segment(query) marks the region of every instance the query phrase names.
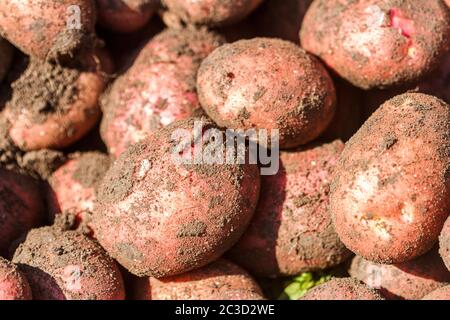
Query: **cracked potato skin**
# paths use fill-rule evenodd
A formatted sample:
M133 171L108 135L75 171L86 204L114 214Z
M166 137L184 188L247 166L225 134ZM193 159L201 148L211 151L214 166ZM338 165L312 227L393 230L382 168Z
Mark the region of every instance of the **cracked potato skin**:
M310 7L304 19L300 34L301 44L309 52L319 57L333 70L356 86L365 89L389 87L419 80L434 68L448 49L450 45L450 13L441 0L432 0L428 1L416 0L405 1L399 0L315 0Z
M330 192L330 209L336 231L345 245L352 251L370 261L388 264L404 262L419 256L431 249L437 241L439 234L450 211L449 153L450 149L450 107L443 101L428 95L416 93L408 93L396 97L383 104L348 142L337 165Z

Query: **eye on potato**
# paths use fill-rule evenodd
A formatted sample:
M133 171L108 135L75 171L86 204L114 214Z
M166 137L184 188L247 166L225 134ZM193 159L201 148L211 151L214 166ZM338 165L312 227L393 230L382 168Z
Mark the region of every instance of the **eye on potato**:
M377 291L370 288L358 280L353 278L334 278L324 283L311 289L301 298L298 300L383 300L383 298Z
M416 93L408 93L396 97L383 104L348 142L337 165L330 192L330 209L336 230L341 240L349 249L368 260L388 264L404 262L419 256L431 249L435 244L450 210L450 177L448 173L449 163L450 137L447 132L450 128L450 107L443 101L428 95Z
M450 285L443 287L436 290L425 296L422 300L450 300Z
M0 300L31 300L31 290L27 280L23 274L16 265L5 259L0 256Z
M33 298L37 300L121 300L125 298L123 280L117 265L97 243L76 231L64 231L54 227L43 227L38 229L34 229L29 232L24 242L19 246L14 254L13 262L19 265L20 269L26 276L31 287Z
M449 271L450 271L450 218L448 218L441 232L439 239L439 252L443 260Z
M320 57L327 65L341 76L360 88L367 89L389 87L419 80L434 68L448 49L450 41L450 13L441 0L424 1L420 0L401 1L395 0L364 0L360 1L346 0L315 0L310 7L303 21L300 35L302 47L309 52Z
M101 126L101 133L110 153L116 158L131 145L142 140L151 132L161 127L166 126L175 121L187 118L200 108L195 85L195 79L200 63L206 56L223 42L220 36L205 30L193 30L189 29L177 30L167 29L155 37L142 49L133 65L124 75L115 81L102 106L104 115Z
M84 37L94 32L96 18L96 14L94 4L92 0L2 0L0 3L0 34L21 50L28 55L41 59L53 58L62 55L71 55L86 44ZM73 26L67 24L72 21Z
M139 278L135 285L135 298L139 300L260 300L264 299L261 290L258 285L249 274L238 266L224 259L220 259L206 266L180 275L158 279L154 278Z
M404 263L393 265L386 265L374 263L357 256L352 261L349 271L350 275L364 282L371 287L378 289L382 295L389 299L399 299L416 300L421 299L428 294L450 283L450 273L446 268L436 250L433 250L428 253L413 260Z
M261 176L261 193L259 202L249 227L237 244L228 254L231 259L256 275L263 277L273 277L291 275L296 275L302 272L325 269L339 264L349 257L351 252L346 249L335 232L328 209L328 201L329 186L333 169L345 145L340 141L334 141L333 143L309 145L303 148L290 152L282 152L280 156L280 169L275 176Z
M335 113L336 95L332 80L320 62L293 43L283 40L267 38L255 38L248 40L243 40L221 46L208 56L202 63L198 73L197 86L200 102L206 112L219 126L234 129L279 129L280 148L292 148L311 141L319 136L329 125Z
M14 50L13 48L7 41L0 37L0 83L1 83L8 71L11 64L13 58Z

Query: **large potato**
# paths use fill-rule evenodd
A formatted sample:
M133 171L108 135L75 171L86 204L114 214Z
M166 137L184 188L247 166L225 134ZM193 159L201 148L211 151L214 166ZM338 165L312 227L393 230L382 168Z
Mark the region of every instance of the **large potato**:
M335 278L308 291L300 300L383 300L382 296L377 291L370 288L358 280L353 278Z
M398 96L388 101L379 108L350 140L343 152L332 184L330 198L330 207L336 230L344 243L349 249L371 261L390 264L407 261L425 253L435 244L445 221L450 212L450 157L450 107L443 101L428 95L416 93L411 93Z

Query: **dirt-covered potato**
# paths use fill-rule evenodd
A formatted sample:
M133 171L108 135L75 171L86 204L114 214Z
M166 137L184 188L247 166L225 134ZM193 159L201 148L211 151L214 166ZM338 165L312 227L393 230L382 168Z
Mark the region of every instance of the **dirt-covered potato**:
M204 267L180 275L160 279L152 278L139 278L135 285L135 298L139 300L259 300L264 299L261 290L258 285L247 272L236 265L224 259L220 259Z
M342 243L335 232L328 209L329 200L328 195L332 172L344 145L340 140L329 144L322 144L310 145L298 150L290 152L282 152L280 158L280 169L275 176L261 176L261 193L259 202L249 227L237 244L229 253L229 257L255 275L266 277L276 277L282 275L296 275L302 272L325 269L336 265L344 261L351 254Z
M300 35L302 46L308 51L318 56L332 69L356 86L366 89L396 85L416 81L433 69L448 49L450 44L450 14L442 0L406 0L315 0L310 7L304 19Z
M19 246L14 254L13 262L19 265L21 271L26 275L32 290L33 298L39 300L120 300L125 298L123 280L117 265L97 243L76 231L63 231L54 227L45 227L31 230L28 234L25 241Z
M16 265L5 259L0 256L0 300L31 300L32 296L30 287L27 280L23 274Z
M407 261L419 256L430 250L437 241L439 234L450 211L450 178L448 174L450 145L450 106L435 97L417 93L399 95L383 104L348 142L342 154L331 186L330 207L336 230L344 244L351 250L369 260L380 263L398 263Z
M223 133L216 128L211 121L204 118L202 130L194 132L194 122L198 119L192 118L177 122L150 135L143 141L129 148L115 163L107 173L99 189L93 222L94 233L101 244L119 263L132 273L139 276L152 276L157 278L179 274L206 265L219 257L235 243L246 229L255 209L259 192L259 174L257 165L245 164L211 164L181 163L173 156L178 155L183 158L195 151L197 143L191 146L199 138L205 143L210 143L213 138L219 136L224 140ZM208 136L214 128L219 135ZM180 132L188 136L179 137ZM218 149L216 155L223 155Z
M162 0L163 4L169 9L170 13L188 24L215 26L229 25L239 21L244 18L254 10L264 0L229 0L225 1L221 0Z
M411 261L394 265L386 265L374 263L366 260L358 256L354 258L349 270L350 275L364 282L371 287L378 289L384 297L391 299L398 299L417 300L422 298L429 293L450 283L450 273L446 268L435 249L428 253Z
M311 141L318 137L329 125L335 113L336 95L333 83L326 70L319 61L291 42L278 39L264 38L256 38L249 40L242 40L219 47L203 61L198 73L197 86L201 105L212 119L220 126L235 129L279 129L280 148L292 148Z
M439 239L439 252L444 262L448 269L449 271L450 269L450 218L448 218L441 232Z
M370 288L358 280L353 278L334 278L308 291L300 300L383 300L383 298L377 291Z
M133 65L123 76L116 80L102 105L104 115L101 126L101 134L111 154L116 157L123 153L127 147L143 139L151 132L175 121L189 117L200 108L197 95L195 83L197 71L202 60L211 52L223 43L222 38L216 34L203 30L188 29L178 30L167 29L151 40L141 51Z
M424 297L422 300L450 300L450 285L443 287L432 292Z
M0 83L1 83L8 71L11 64L13 58L14 50L12 46L4 39L0 37Z

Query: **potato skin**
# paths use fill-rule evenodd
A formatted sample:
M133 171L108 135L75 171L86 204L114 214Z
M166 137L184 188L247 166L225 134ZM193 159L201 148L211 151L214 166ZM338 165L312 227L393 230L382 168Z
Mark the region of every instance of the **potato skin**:
M367 89L393 86L415 81L421 78L435 67L450 45L450 13L441 0L433 0L425 2L418 0L405 1L397 0L315 0L310 7L304 19L300 35L302 46L308 51L320 57L327 65L341 76L360 88Z
M432 292L425 296L422 300L450 300L450 285L443 287L436 290Z
M450 211L450 185L448 171L449 166L450 138L448 134L450 127L450 107L443 101L428 95L416 93L410 93L398 96L384 103L349 141L341 156L331 187L330 200L330 208L335 228L341 239L348 248L359 255L374 262L390 264L408 261L423 254L432 248Z
M378 289L387 299L397 299L418 300L435 290L449 284L450 280L450 274L440 258L436 250L433 250L428 253L411 261L394 265L387 265L377 264L366 260L358 256L354 258L349 270L350 275L364 282L371 287Z
M30 287L27 280L24 275L20 271L17 266L5 259L0 256L0 301L5 300L31 300L32 296Z
M137 0L95 0L97 5L98 18L100 26L119 33L131 33L140 29L146 25L157 9L158 4L158 0Z
M259 202L249 227L237 244L228 254L231 259L248 270L253 274L263 277L271 277L296 275L302 272L325 269L336 265L342 262L350 256L351 252L345 248L335 232L328 209L328 193L333 169L345 144L337 140L329 144L315 144L290 152L282 152L280 156L280 169L275 176L261 176L261 193Z
M0 37L0 83L1 83L7 73L10 66L13 58L14 50L13 48L7 41Z
M78 232L72 231L62 231L53 227L44 227L31 230L28 234L25 241L19 246L14 254L13 262L19 265L20 269L27 277L32 290L33 298L37 300L121 300L125 298L123 280L117 265L97 243Z
M199 269L194 270L180 275L160 279L152 278L139 278L135 285L135 298L138 300L260 300L264 299L262 292L258 285L247 272L238 266L224 259L220 259L212 263Z
M0 241L0 256L5 253L12 241L13 241L32 228L37 226L43 221L44 207L37 181L27 176L15 172L0 168L0 232L1 236Z
M83 34L89 34L94 32L96 16L95 8L92 0L2 0L0 3L0 34L7 39L26 54L43 60L56 53L70 53L84 45L80 38ZM78 6L80 9L80 15L81 29L68 30L67 26L68 18L75 14L70 10L70 6Z
M284 40L265 38L256 38L249 40L242 40L219 47L203 61L198 73L197 82L200 103L207 113L219 126L235 129L280 129L280 148L292 148L311 141L319 136L330 123L334 115L336 102L336 95L333 83L325 68L316 59L294 44Z
M222 37L205 30L195 30L187 29L179 30L167 29L150 41L141 51L131 68L121 77L115 81L107 97L102 104L104 115L101 126L101 135L111 154L116 157L123 153L127 147L143 139L151 132L178 120L184 119L190 116L199 108L199 104L195 86L195 78L201 61L211 52L223 43Z
M215 0L163 0L163 2L171 12L185 22L189 24L216 26L220 26L233 24L243 19L262 3L263 0L233 0L229 1Z
M194 118L177 122L152 134L140 143L129 148L115 163L107 173L99 189L98 200L93 221L95 235L104 248L123 266L132 273L139 276L152 276L157 278L179 274L207 264L218 258L235 243L247 227L256 206L259 193L259 174L257 165L177 164L172 157L172 150L175 146L171 136L175 130L184 129L193 131ZM203 129L214 128L212 123L203 117Z
M439 239L439 253L449 271L450 269L450 218L448 218L441 232Z
M356 279L352 278L334 278L329 281L311 289L301 298L298 300L384 300L378 292L370 288Z

